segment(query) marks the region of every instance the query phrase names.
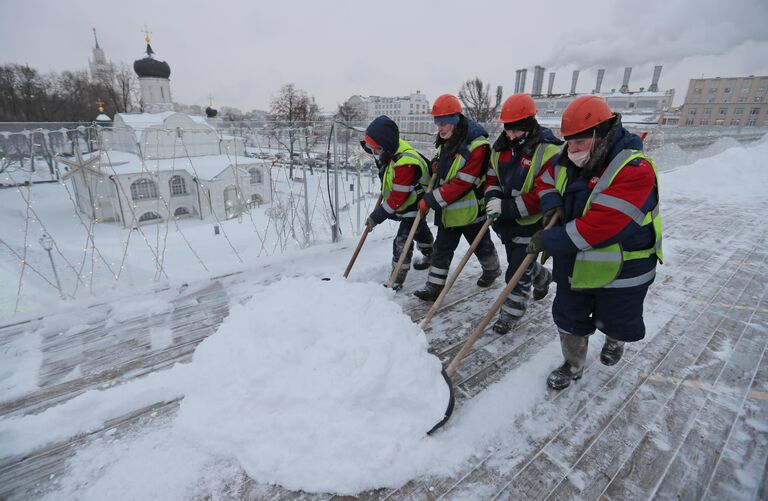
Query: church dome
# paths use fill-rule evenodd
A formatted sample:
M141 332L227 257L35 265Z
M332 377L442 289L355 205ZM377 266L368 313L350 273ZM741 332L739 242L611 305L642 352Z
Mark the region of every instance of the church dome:
M218 114L218 110L214 109L210 106L205 109L206 116L209 118L215 118Z
M134 62L134 71L140 78L144 77L163 78L168 79L171 73L170 66L165 61L161 61L154 58L154 52L148 42L146 51L147 56Z

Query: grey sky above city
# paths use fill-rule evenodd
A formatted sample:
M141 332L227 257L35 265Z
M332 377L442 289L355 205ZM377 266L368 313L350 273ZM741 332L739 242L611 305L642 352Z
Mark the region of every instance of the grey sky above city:
M496 1L318 1L269 2L224 0L216 2L170 0L117 2L74 0L65 2L0 0L2 63L28 64L42 72L87 69L95 27L108 60L132 64L145 50L143 26L148 25L157 57L170 63L173 98L179 103L207 105L209 92L214 96L214 107L233 106L242 110L265 109L284 83L292 83L314 96L322 109L330 111L353 94L395 96L421 90L430 101L443 92L457 92L462 82L476 76L494 86L503 84L505 97L513 92L516 68L529 68L525 91L530 91L534 64L557 72L554 92L568 92L573 69L582 70L577 91L586 93L594 87L597 68L607 68L602 90L619 89L625 65L633 67L630 90L649 86L654 64L664 64L659 89L676 89L675 105L682 102L689 78L768 74L768 3L764 0L713 1L673 0L641 2L599 0L534 2Z

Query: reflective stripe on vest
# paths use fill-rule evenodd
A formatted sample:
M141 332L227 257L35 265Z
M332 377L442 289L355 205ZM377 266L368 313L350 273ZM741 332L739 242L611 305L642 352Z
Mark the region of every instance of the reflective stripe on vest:
M636 277L617 280L624 261L647 258L654 255L663 263L662 244L661 219L658 202L658 172L653 160L637 150L622 150L611 162L592 191L585 206L583 214L587 213L592 203L598 203L623 213L641 226L653 225L656 243L653 248L634 251L624 251L619 243L599 248L592 248L577 231L575 221L571 221L566 224L566 233L579 248L586 249L577 253L572 276L569 280L573 289L601 288L599 287L613 288L631 287L646 283L655 277L655 270ZM612 196L603 194L621 170L630 162L639 158L649 161L654 171L657 205L645 215L632 204ZM567 168L559 164L555 169L556 189L562 196L567 184Z
M531 162L530 168L529 168L521 190L511 190L511 196L516 197L522 194L529 193L533 187L535 178L539 175L543 165L547 163L553 156L559 153L560 148L553 144L549 143L540 143L534 151ZM541 219L542 215L539 213L532 215L528 215L528 211L522 199L518 198L516 201L516 206L522 217L517 219L516 222L521 225L530 225L536 223ZM491 168L498 180L499 185L502 186L501 175L499 168L499 159L500 153L496 151L492 151L490 162L491 162Z
M388 164L386 169L382 178L382 206L389 214L400 213L400 217L409 217L408 213L401 212L415 203L420 193L424 191L424 187L428 185L430 177L428 167L425 160L414 150L409 143L401 139L398 150L395 155L393 160ZM396 167L404 165L415 165L419 167L420 175L417 185L398 185L393 183L394 173ZM393 191L405 192L409 192L407 199L396 211L390 207L387 201Z
M465 195L442 209L442 222L444 227L454 227L463 226L473 223L481 213L483 200L478 200L474 189L470 189ZM479 137L471 142L465 151L460 151L454 158L446 177L440 180L441 185L445 184L452 179L457 177L474 184L474 188L481 187L485 179L485 175L476 177L459 172L475 149L484 145L491 146L486 137ZM444 203L438 189L432 193L440 204ZM437 150L438 157L441 153L442 144Z

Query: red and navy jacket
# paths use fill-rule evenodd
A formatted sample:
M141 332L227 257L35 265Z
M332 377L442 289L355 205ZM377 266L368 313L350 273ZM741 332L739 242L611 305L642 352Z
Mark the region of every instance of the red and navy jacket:
M439 184L432 192L424 195L424 201L433 209L438 211L456 201L462 197L471 190L476 189L478 200L481 200L483 195L474 181L485 175L488 169L488 161L490 154L490 149L486 144L473 150L466 162L457 175L444 184ZM470 143L480 137L488 137L487 131L478 123L460 114L460 120L456 127L453 135L449 140L445 141L438 137L436 144L441 150L438 160L438 184L447 175L456 157L466 151Z
M540 143L562 144L562 141L555 137L551 130L537 125L530 133L527 140L522 145L516 145L503 131L492 147L499 153L498 168L499 179L493 169L489 166L484 188L486 202L492 198L500 198L502 202L502 213L492 226L503 242L507 243L516 237L529 237L542 228L540 222L523 226L517 223L516 219L540 213L539 193L542 185L535 183L532 189L526 194L517 194L522 188L531 166L532 158L536 148ZM558 159L556 154L543 165L539 175L546 171Z
M393 174L393 186L412 186L417 192L417 200L408 207L402 207L409 197L411 192L395 190L391 191L386 200L372 211L369 217L379 224L386 219L402 220L402 214L410 214L414 217L417 210L417 204L421 190L419 182L421 177L421 171L418 165L412 164L395 166ZM383 150L381 157L375 161L379 169L379 177L383 185L383 177L389 164L398 160L397 155L401 145L399 129L396 123L387 116L383 115L373 120L366 129L366 134L379 144ZM361 141L361 145L366 152L372 153L366 146L364 141ZM416 154L416 150L411 150Z
M410 195L410 192L393 190L385 201L373 210L370 216L378 225L386 219L401 220L402 218L398 211ZM412 186L419 186L419 182L421 175L421 170L419 166L415 164L396 165L393 175L393 185ZM414 218L418 207L417 204L421 197L417 196L416 201L409 207L404 207L402 213L412 213ZM386 167L379 168L379 178L382 180Z
M565 222L575 221L577 230L591 248L598 248L620 242L624 251L643 250L655 246L655 235L652 225L640 226L621 211L593 202L585 215L583 210L592 191L612 159L625 149L643 150L643 143L639 136L626 131L618 118L607 135L608 141L596 150L592 162L583 168L577 167L567 158L567 145L555 164L566 165L568 183L562 197L555 189L554 165L550 167L537 178L537 192L541 194L541 211L545 212L556 207L564 207ZM651 211L659 203L655 187L656 177L652 166L646 159L635 159L625 166L601 194L610 196L632 205L644 213ZM576 253L581 250L566 232L564 225L543 231L543 241L546 251L554 257L553 275L558 284L568 285L568 277L572 274ZM656 265L657 257L653 255L647 258L625 261L617 279L635 277L651 271ZM592 169L595 174L588 177L583 176Z

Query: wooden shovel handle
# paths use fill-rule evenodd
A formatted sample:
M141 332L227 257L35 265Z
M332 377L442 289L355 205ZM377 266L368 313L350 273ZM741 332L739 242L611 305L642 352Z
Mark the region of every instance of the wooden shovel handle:
M409 249L419 225L423 216L417 206L417 212L398 261L393 269L392 273L386 287L391 288L393 287L396 277L400 270L408 254ZM431 192L438 175L434 173L431 178L427 189L427 193Z
M490 309L483 318L445 370L448 376L452 376L458 368L463 359L483 332L487 325L499 310L507 297L512 290L517 284L529 266L533 263L537 256L536 254L528 254L509 281ZM558 218L554 216L545 229L549 229L555 226Z
M482 238L492 224L493 220L488 218L480 230L462 259L447 281L442 290L420 325L422 330L426 328L436 312L440 307L445 297L463 269L471 256L478 246Z
M362 234L355 250L342 276L346 279L348 276L362 248L367 237L370 232L370 228L366 224L366 227ZM383 199L381 193L378 198L376 203L376 207L378 207Z

